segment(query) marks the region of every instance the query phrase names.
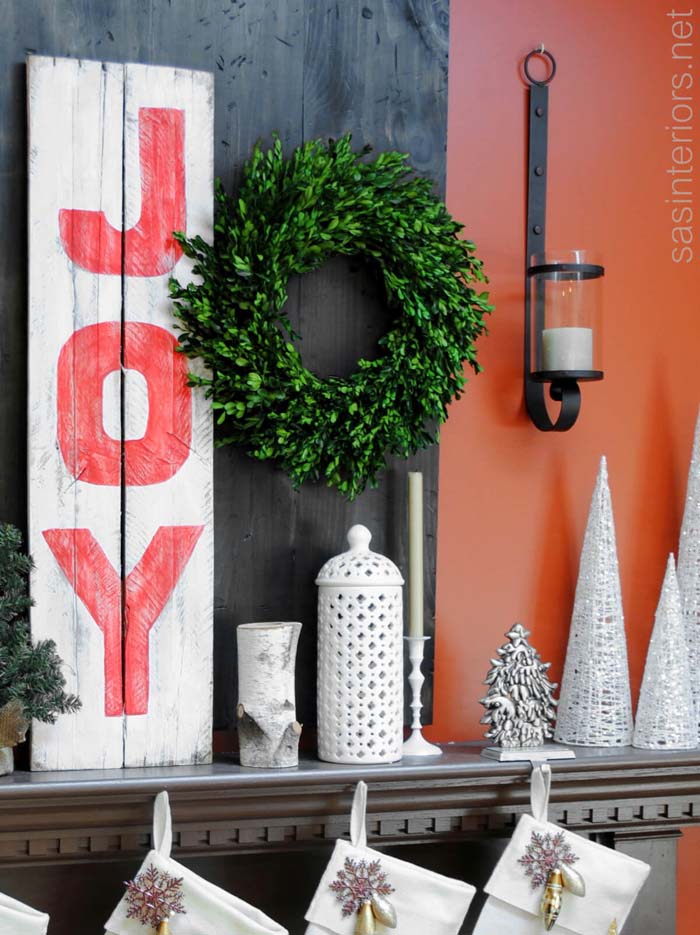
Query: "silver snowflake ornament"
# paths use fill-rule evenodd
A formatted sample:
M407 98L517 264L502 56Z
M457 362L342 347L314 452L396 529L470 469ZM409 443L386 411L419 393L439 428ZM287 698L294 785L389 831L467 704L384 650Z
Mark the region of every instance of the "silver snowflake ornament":
M154 865L150 865L147 869L125 884L127 888L126 899L128 907L126 916L137 920L144 925L155 929L172 915L186 913L182 891L183 878L176 878L163 871L159 871Z
M342 913L345 918L358 912L364 904L370 903L375 896L388 896L396 890L388 883L386 873L382 870L380 861L355 860L348 857L344 863L344 867L337 872L336 879L329 885L338 902L342 903Z
M564 832L551 833L547 832L543 834L533 831L529 842L522 857L517 860L525 869L525 876L530 877L533 890L545 885L551 871L558 869L565 865L570 866L580 860L566 840Z

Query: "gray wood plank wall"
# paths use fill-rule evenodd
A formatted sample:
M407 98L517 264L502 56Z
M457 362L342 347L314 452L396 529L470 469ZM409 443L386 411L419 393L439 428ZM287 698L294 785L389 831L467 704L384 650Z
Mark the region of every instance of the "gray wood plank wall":
M438 193L444 192L447 94L448 0L246 0L4 0L0 44L0 212L5 221L0 230L0 356L4 388L0 398L0 449L4 453L0 483L0 519L26 526L26 138L24 58L29 52L115 61L136 61L212 70L216 78L216 173L232 188L254 143L278 131L288 151L307 138L337 136L350 129L357 144L409 152L416 169L434 179ZM215 461L216 615L215 725L220 729L232 725L235 700L235 625L243 621L295 619L304 623L298 663L299 717L310 727L315 723L315 573L326 558L345 549L345 531L355 522L364 522L374 532L373 547L390 555L406 572L407 546L405 498L407 469L423 470L427 493L426 632L433 632L438 453L435 447L406 463L393 461L378 487L349 505L334 490L310 486L294 493L284 473L271 466L251 461L239 450L219 449ZM389 321L376 280L362 262L340 259L289 286L291 319L303 337L302 352L307 365L323 374L350 374L358 357L372 354ZM426 720L432 716L432 641L426 666Z
M410 153L416 169L434 179L438 193L444 192L447 91L448 0L341 0L15 0L3 0L0 36L0 217L0 354L4 392L0 393L0 445L4 464L0 479L0 519L26 526L26 233L26 136L25 55L32 52L109 61L133 61L210 70L216 77L215 172L232 188L255 141L278 131L288 151L306 138L336 136L351 129L358 146L369 142L378 150L396 148ZM231 449L218 449L215 462L216 616L215 726L230 727L235 703L235 625L252 620L297 619L305 625L298 661L299 717L310 727L315 722L315 573L326 558L345 548L345 532L354 522L364 522L374 533L373 545L407 570L406 475L408 468L424 470L427 495L426 618L428 632L433 632L438 454L436 447L405 463L393 462L379 486L349 505L333 490L310 487L295 493L283 473ZM361 355L371 355L389 320L375 279L361 262L339 260L289 286L291 318L302 335L304 362L322 374L348 374ZM3 872L0 888L52 912L51 935L95 935L134 868L117 864L79 869ZM295 932L302 932L300 874L311 892L325 856L287 861L284 886L262 861L202 861L198 869L266 908ZM428 650L427 717L432 709L432 642Z

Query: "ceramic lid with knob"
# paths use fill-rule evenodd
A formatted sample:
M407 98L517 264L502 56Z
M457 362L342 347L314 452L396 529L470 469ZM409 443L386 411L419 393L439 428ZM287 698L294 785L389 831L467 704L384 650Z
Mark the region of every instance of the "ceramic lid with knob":
M346 537L351 549L328 560L320 570L315 583L320 586L402 586L404 581L398 568L391 560L369 548L372 535L367 527L358 524L351 527Z

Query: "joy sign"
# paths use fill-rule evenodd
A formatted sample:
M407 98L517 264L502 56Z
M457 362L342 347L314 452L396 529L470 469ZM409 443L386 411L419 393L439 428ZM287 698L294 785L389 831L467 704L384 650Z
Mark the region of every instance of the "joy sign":
M189 266L172 234L176 229L211 237L213 188L211 74L138 65L121 65L31 56L28 61L30 156L30 267L29 448L30 544L34 557L32 636L55 639L65 663L70 690L80 694L83 710L51 727L34 724L32 765L36 770L207 762L211 756L212 633L212 433L209 406L201 393L187 386L188 361L177 352L168 297L168 274L186 279Z

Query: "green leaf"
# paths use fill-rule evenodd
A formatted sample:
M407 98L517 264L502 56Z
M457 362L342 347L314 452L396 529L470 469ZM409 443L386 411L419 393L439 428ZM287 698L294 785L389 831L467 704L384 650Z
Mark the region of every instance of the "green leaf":
M406 457L434 442L451 400L459 397L464 385L463 362L478 374L475 340L486 333L484 317L492 311L488 293L474 287L487 281L473 242L457 238L462 229L434 194L430 180L415 176L404 154L387 151L366 162L367 148L353 150L349 133L335 141L309 140L285 159L278 135L268 149L257 145L245 167L239 191L231 197L217 179L216 192L215 243L175 234L186 255L194 259L195 281L182 284L173 278L169 286L181 338L179 350L192 358L200 357L211 375L190 374L189 384L203 386L222 429L216 444L241 444L254 458L276 460L296 485L321 479L350 499L376 483L388 453ZM321 379L303 366L285 310L289 277L309 273L333 255L362 256L383 279L392 321L373 360L359 360L349 379ZM328 328L336 327L331 307Z

